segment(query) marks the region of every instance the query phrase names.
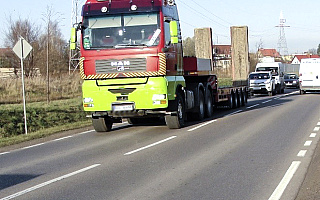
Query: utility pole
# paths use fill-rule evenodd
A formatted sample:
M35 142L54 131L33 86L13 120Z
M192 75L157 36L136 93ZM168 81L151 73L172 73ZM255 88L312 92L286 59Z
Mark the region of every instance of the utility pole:
M275 26L280 28L280 33L278 43L278 51L280 55L288 55L288 51L286 39L285 35L284 28L291 27L287 25L285 25L286 21L287 20L283 17L283 13L281 10L280 15L280 21L279 25Z
M75 71L78 67L79 63L80 52L79 54L78 44L75 50L71 50L69 47L69 76L71 73L71 71ZM72 0L72 4L71 19L71 27L78 23L78 12L79 0Z

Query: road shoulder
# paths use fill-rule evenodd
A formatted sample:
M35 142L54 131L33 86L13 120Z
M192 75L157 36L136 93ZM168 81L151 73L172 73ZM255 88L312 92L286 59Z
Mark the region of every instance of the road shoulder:
M316 200L320 199L320 145L319 142L315 150L313 157L309 166L308 169L307 173L298 193L296 200Z

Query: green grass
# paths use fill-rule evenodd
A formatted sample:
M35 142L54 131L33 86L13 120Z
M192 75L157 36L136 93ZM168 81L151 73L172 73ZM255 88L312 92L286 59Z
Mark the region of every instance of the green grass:
M21 143L24 142L32 140L46 137L62 131L65 131L80 128L86 127L91 125L91 121L92 120L88 119L87 120L79 122L76 122L59 126L39 130L35 132L28 133L27 135L19 135L10 137L0 138L0 148L3 147Z
M26 108L27 114L27 120L28 132L35 132L39 130L53 127L76 122L86 120L86 114L83 110L81 97L73 99L61 100L53 101L48 104L45 102L39 102L31 103L27 104ZM0 138L9 137L16 135L20 135L25 133L24 126L24 121L23 106L20 104L9 104L5 105L1 105L0 110Z
M233 86L233 82L231 78L218 78L218 84L219 88L224 87L228 87Z

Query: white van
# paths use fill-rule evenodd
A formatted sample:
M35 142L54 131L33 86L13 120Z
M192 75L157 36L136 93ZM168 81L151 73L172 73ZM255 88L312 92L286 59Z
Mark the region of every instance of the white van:
M302 59L301 61L299 73L300 89L300 94L304 94L309 91L320 91L320 58L305 58L307 59Z
M279 62L268 62L264 63L257 63L255 72L267 71L271 71L272 72L272 76L275 80L276 90L278 94L283 93L284 93L285 84L284 83L284 67L283 63Z

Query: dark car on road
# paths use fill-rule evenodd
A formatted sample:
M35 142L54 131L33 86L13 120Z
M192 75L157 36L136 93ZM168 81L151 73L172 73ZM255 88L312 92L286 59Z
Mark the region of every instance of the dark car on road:
M297 75L295 74L287 74L284 76L284 80L286 88L292 87L297 88L299 88L299 79Z

